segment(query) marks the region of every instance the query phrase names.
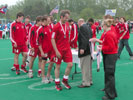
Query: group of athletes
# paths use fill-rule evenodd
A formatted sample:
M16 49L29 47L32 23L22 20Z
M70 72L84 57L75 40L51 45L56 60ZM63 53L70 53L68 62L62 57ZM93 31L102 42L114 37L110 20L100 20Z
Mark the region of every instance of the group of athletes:
M17 76L18 75L19 75L21 71L25 73L28 73L28 78L33 78L33 67L36 57L38 57L38 77L42 77L42 82L46 84L55 81L55 86L58 91L62 90L62 87L60 83L60 69L62 61L62 60L67 63L67 67L66 68L65 73L61 82L67 89L71 89L71 87L68 82L69 75L73 65L73 62L71 48L75 48L77 51L78 47L77 43L78 37L78 25L71 19L70 18L70 11L68 10L62 10L60 13L60 21L54 25L53 21L53 17L51 16L43 15L45 16L37 16L36 19L35 25L31 25L30 22L30 16L26 16L25 19L25 23L22 23L22 22L24 18L24 14L20 12L16 15L16 20L11 24L10 31L10 37L12 44L12 50L15 55L14 58L14 63L12 68L11 69L15 71ZM111 30L114 32L117 39L114 43L118 44L119 42L116 41L120 41L120 45L119 52L117 58L121 59L120 58L120 55L122 50L125 45L131 57L131 59L133 59L133 55L129 46L128 41L129 37L129 33L128 26L124 17L120 18L120 21L118 17L115 20L109 15L105 16L104 16L103 20L111 19L109 20L112 20L104 23L111 25ZM94 23L94 19L90 18L87 23L89 23L89 27L91 27L93 35L92 38L91 42L98 41L102 44L105 39L105 35L103 34L106 32L103 33L100 40L96 40L96 32L97 28L95 24ZM52 78L51 73L52 68L54 63L56 63L55 72L55 80ZM19 67L19 57L20 53L22 54L23 58L21 67ZM26 69L26 64L27 58L29 61L29 70ZM48 62L49 64L47 74L45 72L45 67ZM117 45L112 53L110 54L118 52L117 47ZM106 42L113 46L112 42L110 42L110 37ZM107 47L103 48L106 54L106 48ZM110 48L111 49L114 47Z
M68 83L68 77L72 67L73 66L72 61L72 55L70 46L73 48L77 48L77 34L78 36L77 26L71 18L70 20L69 17L70 13L68 10L62 10L60 16L60 20L55 26L52 21L52 16L46 16L48 15L42 16L37 16L36 19L35 25L32 26L29 22L30 18L28 15L25 19L25 23L22 23L22 22L24 18L24 14L20 12L20 13L17 14L16 19L11 25L10 32L10 37L12 44L13 53L15 54L14 59L14 63L12 69L13 70L15 70L17 75L21 74L20 73L20 70L25 73L28 73L29 78L33 78L33 64L36 57L38 56L38 68L39 66L38 73L38 77L42 77L42 82L45 83L49 83L53 81L53 79L50 73L52 69L53 64L56 63L55 74L55 79L56 89L58 90L62 90L60 83L59 74L60 76L60 67L62 60L67 63L67 67L65 73L63 77L62 84L68 89L72 88L71 87ZM19 54L22 53L23 58L21 68L19 68L19 62L18 64ZM28 59L30 55L29 66L29 72L26 68L26 63L27 57ZM47 74L46 76L45 74L45 67L46 63L49 63ZM28 44L29 46L29 52L27 56L28 48ZM71 33L70 38L69 36L69 32ZM70 24L71 27L69 27L69 24ZM68 18L69 20L69 22L68 23Z

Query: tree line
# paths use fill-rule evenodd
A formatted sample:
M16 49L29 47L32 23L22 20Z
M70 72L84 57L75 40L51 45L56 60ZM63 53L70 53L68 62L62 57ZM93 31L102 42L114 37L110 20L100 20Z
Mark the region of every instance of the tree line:
M21 11L22 12L26 15L30 15L32 20L35 20L36 16L40 15L44 15L45 14L49 15L49 14L53 8L55 8L59 4L60 10L65 9L69 9L71 12L71 17L75 20L77 20L82 17L83 18L87 20L87 19L91 17L95 19L102 19L102 17L105 13L105 10L108 9L117 9L116 17L120 17L123 16L127 19L133 20L133 0L21 0L23 1L19 1L14 5L8 7L8 11L6 15L4 15L0 14L0 18L6 18L12 20L14 20L16 17L16 13ZM54 16L56 19L58 15L55 14ZM0 6L4 6L2 5L0 5Z

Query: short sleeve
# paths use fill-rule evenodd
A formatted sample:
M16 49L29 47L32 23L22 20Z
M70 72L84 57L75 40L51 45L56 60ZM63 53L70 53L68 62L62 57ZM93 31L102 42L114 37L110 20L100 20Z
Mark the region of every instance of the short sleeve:
M56 24L53 29L51 35L52 33L51 37L52 39L56 39L58 32L58 26Z

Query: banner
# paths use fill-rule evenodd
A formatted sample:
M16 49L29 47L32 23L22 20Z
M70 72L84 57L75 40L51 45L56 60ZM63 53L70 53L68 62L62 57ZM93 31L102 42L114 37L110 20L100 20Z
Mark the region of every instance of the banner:
M106 8L105 15L109 15L114 16L116 15L116 9L107 9Z

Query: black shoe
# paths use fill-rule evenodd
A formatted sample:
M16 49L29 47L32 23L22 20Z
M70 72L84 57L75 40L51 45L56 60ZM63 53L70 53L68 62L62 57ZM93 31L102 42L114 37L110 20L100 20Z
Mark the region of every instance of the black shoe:
M92 86L93 84L94 83L89 84Z
M109 97L105 96L104 97L103 95L102 100L116 100L114 99L110 99Z
M85 86L81 84L81 85L78 86L78 88L89 88L91 86Z
M101 89L101 91L105 91L105 87L104 89Z

